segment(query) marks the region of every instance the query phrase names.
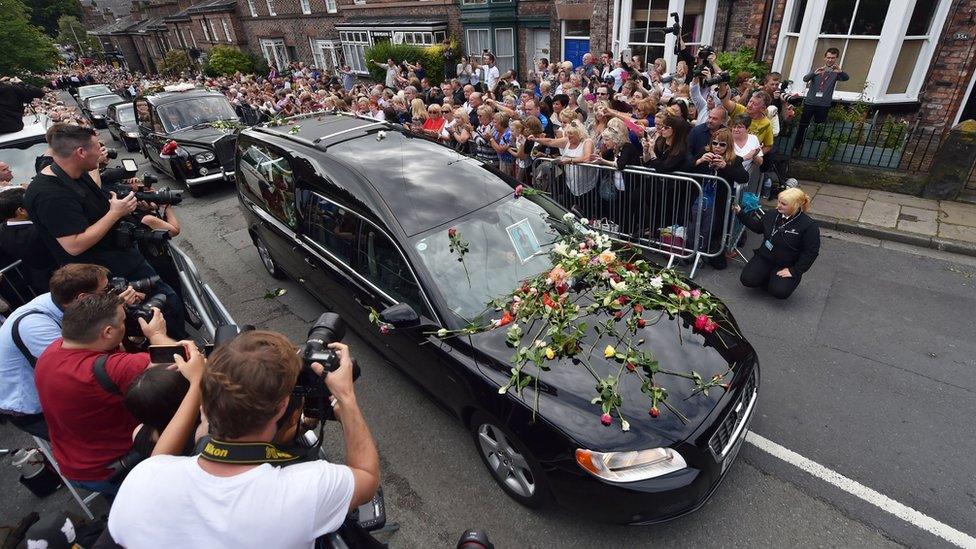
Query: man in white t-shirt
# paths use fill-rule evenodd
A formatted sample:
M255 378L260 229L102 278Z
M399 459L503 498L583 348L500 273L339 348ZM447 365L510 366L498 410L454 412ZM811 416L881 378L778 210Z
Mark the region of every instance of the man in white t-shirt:
M335 400L333 408L343 426L347 466L318 461L285 466L243 464L246 460L221 459L221 448L256 448L264 455L276 455L270 443L293 440L302 407L291 400L301 364L292 344L281 334L251 330L218 347L207 362L190 346L190 361L175 360L190 381L190 389L176 415L159 438L154 453L170 453L181 446L191 432L201 403L217 452L208 449L198 456L155 455L136 466L123 482L110 513L108 528L114 541L128 549L148 547L246 547L311 548L316 538L339 529L349 511L371 500L379 485L379 458L373 440L358 407L353 389L351 356L346 345L335 343L329 345L340 356L340 367L324 380ZM312 366L321 375L322 367L316 363Z
M493 90L495 85L501 76L498 68L495 64L495 57L493 54L485 52L483 56L483 64L481 68L483 72L482 80L485 84L488 91Z

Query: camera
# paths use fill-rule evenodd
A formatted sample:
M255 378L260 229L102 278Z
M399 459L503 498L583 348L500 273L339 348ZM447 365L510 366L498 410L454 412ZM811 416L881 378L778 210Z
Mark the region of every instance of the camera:
M162 311L165 306L167 300L166 295L161 292L150 297L139 304L125 307L125 327L126 333L130 336L141 334L141 327L138 321L141 318L148 322L152 319L154 306Z
M669 15L674 19L674 23L670 26L663 29L666 34L674 34L680 36L681 32L681 28L679 15L677 12L673 12Z
M781 93L784 93L792 86L793 82L792 80L781 80L779 88Z
M730 81L731 77L729 71L723 71L718 74L714 75L710 78L703 80L703 84L706 86L710 86L718 84L725 82L726 83Z
M114 148L106 148L106 155L108 159L113 159L113 160L118 158L118 151Z
M119 199L125 199L129 194L134 193L137 200L151 202L162 205L165 204L172 205L176 205L181 203L183 199L181 191L174 191L170 189L150 190L146 190L151 184L140 186L138 190L134 191L130 190L123 190L116 194Z
M674 80L674 76L670 74L665 76L664 76L659 79L659 82L663 84L669 84Z
M108 287L108 291L112 293L120 293L124 291L130 286L136 291L141 293L145 293L151 290L161 280L157 274L153 276L141 279L129 281L122 277L113 277L109 279Z
M136 243L143 243L160 245L164 244L170 240L170 235L168 231L164 230L153 230L142 224L131 221L123 220L117 223L114 228L114 232L116 243L119 247L126 248L130 248Z

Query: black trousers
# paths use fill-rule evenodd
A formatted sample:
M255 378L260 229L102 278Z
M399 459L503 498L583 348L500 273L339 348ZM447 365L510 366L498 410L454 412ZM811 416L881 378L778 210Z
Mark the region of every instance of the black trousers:
M804 104L803 109L798 126L797 136L793 146L793 150L799 150L804 142L805 134L811 120L820 123L827 121L828 107L824 106L815 106Z
M48 427L43 414L29 414L31 415L11 416L7 416L11 423L20 430L29 434L49 441Z
M765 258L756 253L748 262L741 272L740 281L745 287L763 288L771 295L780 299L785 299L789 297L800 283L800 277L796 276L790 277L780 277L775 273L780 269L775 267Z

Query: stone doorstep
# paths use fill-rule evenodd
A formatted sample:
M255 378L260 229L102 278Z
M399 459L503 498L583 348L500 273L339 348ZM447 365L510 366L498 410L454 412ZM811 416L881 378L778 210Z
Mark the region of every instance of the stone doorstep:
M821 196L830 196L853 200L864 201L868 199L870 191L869 189L829 184L822 184L819 189L817 194Z
M822 189L811 201L810 207L812 212L821 215L837 218L841 218L855 221L860 219L865 201L834 196L824 195Z
M816 214L810 215L820 223L822 227L839 231L926 248L939 250L968 256L976 257L976 242L969 242L950 238L946 235L936 236L930 236L894 229L875 226L855 221Z
M940 206L939 221L944 224L959 225L976 228L976 204L970 204L948 201L941 201Z

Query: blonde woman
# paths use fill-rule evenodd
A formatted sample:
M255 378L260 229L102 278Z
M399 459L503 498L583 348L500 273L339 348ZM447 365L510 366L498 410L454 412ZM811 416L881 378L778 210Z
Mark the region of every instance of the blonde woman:
M593 155L593 140L587 137L584 127L576 120L563 127L563 137L555 138L545 138L533 136L530 139L544 146L557 147L560 151L559 164L563 166L565 177L565 189L569 196L561 189L557 188L553 189L559 200L566 207L576 207L586 216L594 208L598 197L594 191L598 183L599 170L591 166L580 166L589 162Z
M802 276L813 264L819 254L820 236L818 223L806 214L811 199L799 188L789 188L779 193L776 209L765 214L762 218L742 212L740 205L734 205L733 210L739 219L747 228L763 236L762 242L742 271L740 281L747 287L762 287L771 295L780 299L787 299L799 284Z
M414 98L410 103L410 107L412 123L416 125L423 125L428 118L428 114L427 109L422 99L418 98Z

